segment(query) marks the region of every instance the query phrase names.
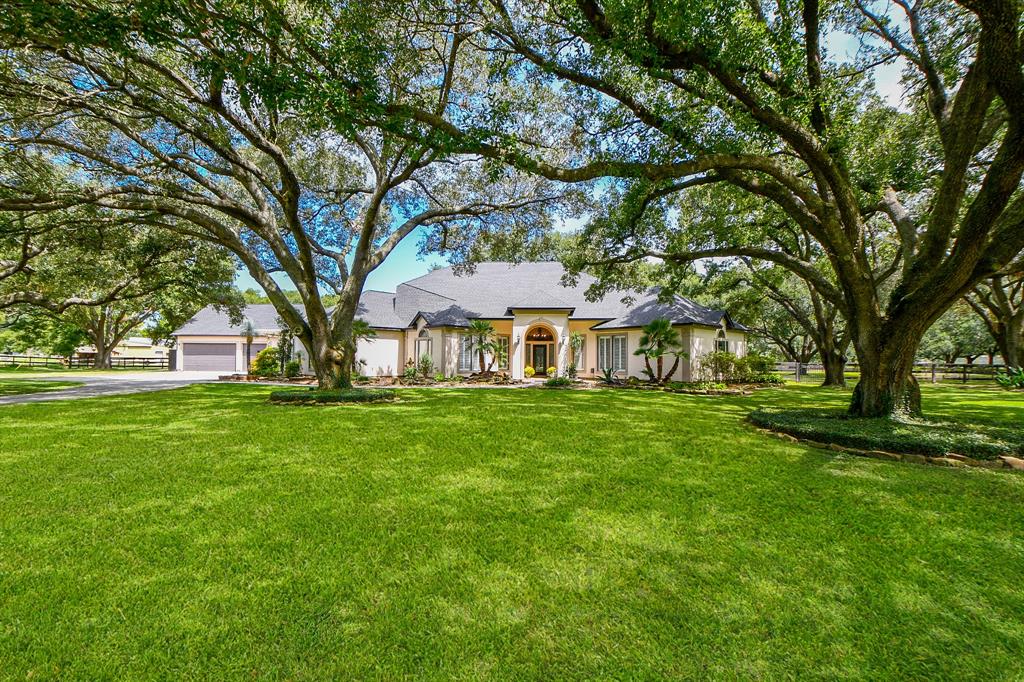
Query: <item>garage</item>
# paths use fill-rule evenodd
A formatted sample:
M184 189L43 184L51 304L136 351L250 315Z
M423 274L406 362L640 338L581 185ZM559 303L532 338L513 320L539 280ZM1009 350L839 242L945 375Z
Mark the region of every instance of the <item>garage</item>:
M184 343L182 347L183 353L182 369L192 371L221 371L234 372L236 367L236 351L237 347L235 343Z

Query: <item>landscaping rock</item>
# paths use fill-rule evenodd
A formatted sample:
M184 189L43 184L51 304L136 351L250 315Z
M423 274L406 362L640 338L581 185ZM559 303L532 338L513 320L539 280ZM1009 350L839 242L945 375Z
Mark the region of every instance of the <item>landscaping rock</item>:
M959 453L948 452L943 455L947 458L956 460L964 462L967 462L971 459Z
M999 459L1003 461L1005 465L1014 470L1024 471L1024 459L1010 456L1000 456Z
M873 450L869 451L864 451L864 455L878 459L881 459L895 461L899 461L903 459L904 455L877 450Z
M929 462L929 458L923 455L909 453L903 455L902 459L905 461L918 464L926 464Z
M933 464L946 466L959 467L965 466L964 461L947 457L932 457L927 460Z

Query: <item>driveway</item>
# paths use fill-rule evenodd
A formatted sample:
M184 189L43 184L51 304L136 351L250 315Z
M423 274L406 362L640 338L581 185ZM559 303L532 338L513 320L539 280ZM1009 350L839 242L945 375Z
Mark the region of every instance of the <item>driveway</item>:
M216 381L221 372L180 371L145 371L139 372L82 373L71 372L40 375L25 374L10 378L30 378L34 381L50 380L79 382L84 385L65 389L36 393L0 397L0 405L40 402L139 393L171 389L186 386L191 384Z

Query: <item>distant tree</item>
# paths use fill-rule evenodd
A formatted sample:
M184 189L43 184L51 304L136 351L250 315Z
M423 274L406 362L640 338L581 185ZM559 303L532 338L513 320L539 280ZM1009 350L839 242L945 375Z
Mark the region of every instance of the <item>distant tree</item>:
M175 328L209 303L224 309L235 309L240 303L233 288L234 260L224 249L163 230L122 221L100 212L62 236L59 244L50 243L32 260L31 267L9 276L0 285L0 306L37 309L43 314L84 331L95 350L94 363L97 368L109 368L113 349L124 339L148 322L154 322L165 333L168 328Z
M920 343L919 356L930 360L936 360L948 363L953 363L963 357L970 364L977 357L987 353L992 344L992 338L983 322L964 302L951 307L926 333Z
M995 341L1004 363L1011 367L1024 367L1024 272L1013 275L1001 275L994 277L975 287L973 291L966 296L966 301L978 316L982 319Z

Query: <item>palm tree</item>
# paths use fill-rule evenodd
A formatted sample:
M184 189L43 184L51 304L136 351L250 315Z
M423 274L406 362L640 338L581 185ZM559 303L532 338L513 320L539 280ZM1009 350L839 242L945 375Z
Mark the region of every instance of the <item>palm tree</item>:
M653 382L662 383L672 376L678 367L680 358L688 354L682 350L682 343L679 335L672 327L671 321L665 318L658 318L643 326L638 348L633 354L644 357L647 373ZM666 374L662 374L664 358L668 354L675 355L675 362ZM656 361L656 372L651 366L650 361L653 357Z
M575 378L579 368L576 363L579 353L583 346L585 339L584 335L579 332L572 332L569 336L569 345L571 356L568 367L568 371L570 378Z
M253 340L253 338L259 333L250 319L245 318L242 323L239 335L246 339L246 361L245 368L247 372L251 364L251 351Z
M352 326L352 332L353 344L357 349L359 340L373 340L377 335L376 331L370 327L368 323L361 319L354 319ZM357 356L353 352L352 363L353 371L358 371L357 364Z
M494 335L495 331L490 321L479 319L470 320L469 329L469 334L477 348L480 371L485 373L485 351L491 347L491 341Z

